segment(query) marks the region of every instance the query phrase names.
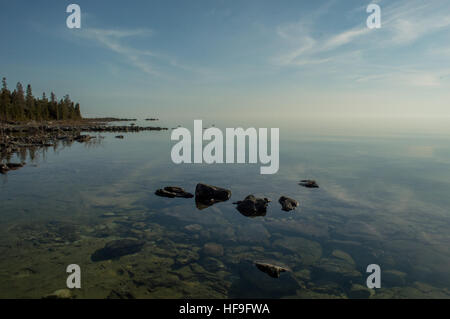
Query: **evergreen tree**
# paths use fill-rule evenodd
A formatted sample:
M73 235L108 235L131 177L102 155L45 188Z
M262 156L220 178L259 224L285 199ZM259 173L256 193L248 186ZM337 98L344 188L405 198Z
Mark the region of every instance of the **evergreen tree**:
M55 94L51 91L50 102L44 92L41 99L33 97L31 85L27 85L26 94L21 83L17 83L16 89L12 93L8 90L6 78L3 78L2 83L2 88L0 92L0 121L47 120L56 120L81 119L80 104L72 102L68 94L58 102Z
M32 120L36 119L35 99L34 98L32 94L32 89L30 84L27 85L26 94L26 108L27 118Z
M3 121L7 121L9 120L10 102L11 95L9 89L8 91L7 85L6 78L2 78L2 88L0 96L0 119Z
M16 86L16 90L13 93L12 101L14 112L14 119L19 120L24 120L25 118L25 107L26 107L24 91L22 84L19 81Z

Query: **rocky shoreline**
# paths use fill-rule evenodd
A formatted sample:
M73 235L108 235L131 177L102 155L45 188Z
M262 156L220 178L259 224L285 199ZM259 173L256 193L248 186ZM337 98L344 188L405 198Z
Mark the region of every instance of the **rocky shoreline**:
M88 119L79 121L67 122L69 121L34 123L4 123L0 124L0 163L2 166L1 173L5 173L10 170L9 167L18 167L19 164L7 162L15 154L32 149L34 150L42 148L55 146L59 141L86 143L96 136L84 135L81 132L104 133L135 133L145 131L157 131L168 130L167 128L156 126L143 127L134 125L109 125L108 122L129 121L133 121L129 119L103 118L101 119Z

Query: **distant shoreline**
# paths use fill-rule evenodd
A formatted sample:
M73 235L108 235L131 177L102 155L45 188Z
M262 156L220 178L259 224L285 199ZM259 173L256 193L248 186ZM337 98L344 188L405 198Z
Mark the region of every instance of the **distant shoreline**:
M59 130L66 131L82 130L88 132L100 132L104 131L119 132L132 132L150 130L167 130L167 128L157 126L145 127L137 126L133 123L130 125L108 125L108 123L115 122L133 122L138 120L136 119L117 118L109 117L102 118L86 118L74 120L63 120L29 121L16 121L0 122L0 134L15 133L35 133L37 130L43 132ZM156 121L158 119L151 119L152 121ZM148 118L147 121L151 121Z

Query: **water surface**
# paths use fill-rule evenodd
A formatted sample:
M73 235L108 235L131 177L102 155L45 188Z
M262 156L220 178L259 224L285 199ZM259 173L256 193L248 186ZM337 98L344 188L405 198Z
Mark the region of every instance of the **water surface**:
M76 298L223 298L231 297L314 298L450 298L450 292L450 139L444 134L413 134L364 135L328 134L324 131L308 132L297 126L280 127L280 171L274 175L259 175L259 164L175 165L170 160L170 131L124 134L125 140L114 139L114 134L100 134L96 143L67 145L36 152L24 168L0 177L0 298L38 298L65 287L67 275L65 269L68 264L79 264L82 271L82 288L72 292ZM169 199L154 196L155 189L171 185L181 186L192 193L199 181L232 190L232 199L198 211L194 199ZM110 241L122 238L134 238L146 241L142 251L112 260L93 262L90 255ZM272 199L266 215L249 219L238 212L232 203L250 194ZM377 263L382 269L382 288L371 291L364 289L367 277L366 266ZM257 259L286 266L289 271L274 279L259 271L253 264ZM278 200L281 194L297 199L301 206L294 212L282 212ZM300 179L316 179L320 185L320 189L308 189L297 185Z

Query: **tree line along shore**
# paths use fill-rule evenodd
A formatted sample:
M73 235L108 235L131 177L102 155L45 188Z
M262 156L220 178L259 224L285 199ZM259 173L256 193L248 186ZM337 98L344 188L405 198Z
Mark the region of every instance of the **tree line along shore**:
M0 122L7 123L12 123L28 121L70 120L82 120L80 104L71 101L69 95L65 95L62 99L58 100L55 94L52 91L49 99L44 92L41 98L38 98L33 95L31 85L28 84L25 91L22 84L18 82L15 89L12 91L8 89L6 78L2 78L2 86L0 94Z
M108 117L98 118L83 118L80 109L80 105L70 100L69 95L65 95L63 99L57 100L56 95L52 92L49 100L43 92L42 98L37 98L33 96L31 85L27 85L26 92L20 82L16 84L16 89L12 91L8 89L6 78L3 78L0 94L0 173L4 174L11 170L16 170L24 166L24 162L11 164L10 160L16 154L22 154L27 151L33 152L39 148L56 147L59 142L70 144L75 141L81 143L89 142L96 137L81 132L107 133L120 132L131 133L145 131L154 131L167 130L167 128L156 126L141 127L132 123L128 125L109 125L109 122L136 121L136 119L129 119ZM156 121L154 118L145 120ZM122 135L115 138L124 138Z

